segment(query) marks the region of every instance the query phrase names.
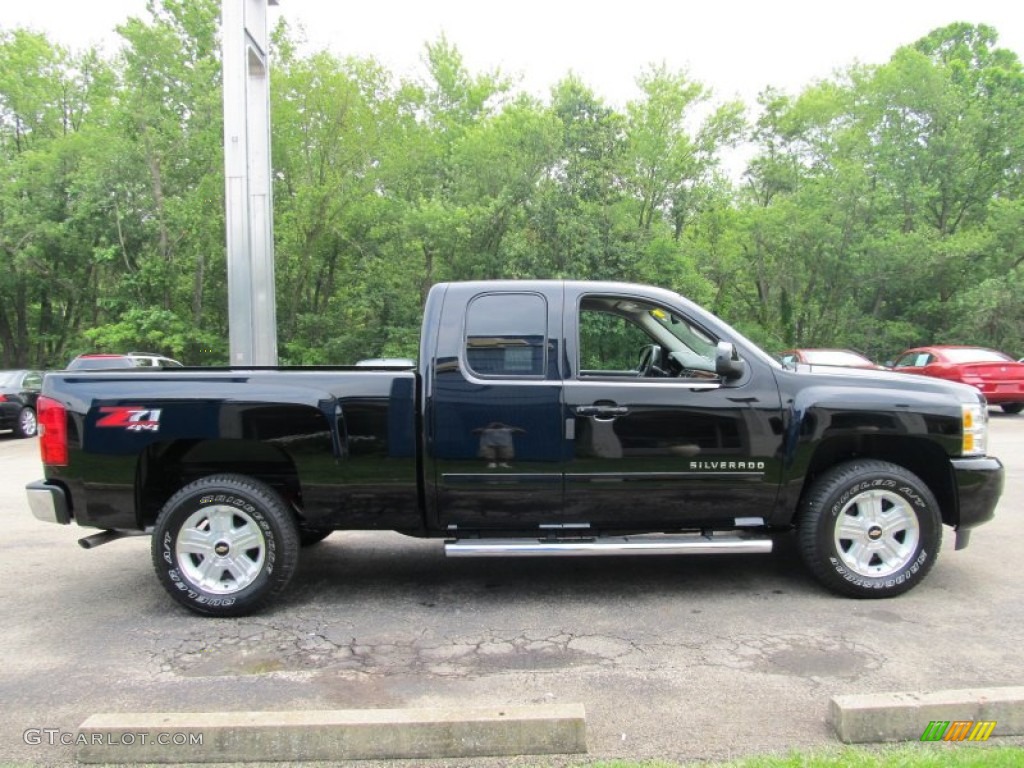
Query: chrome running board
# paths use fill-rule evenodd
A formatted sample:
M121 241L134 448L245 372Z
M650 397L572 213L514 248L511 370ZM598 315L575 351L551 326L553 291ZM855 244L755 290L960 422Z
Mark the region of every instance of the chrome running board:
M449 557L535 557L558 556L651 555L710 554L742 554L771 553L772 539L747 537L732 535L665 534L611 537L546 539L471 539L446 541L445 554Z

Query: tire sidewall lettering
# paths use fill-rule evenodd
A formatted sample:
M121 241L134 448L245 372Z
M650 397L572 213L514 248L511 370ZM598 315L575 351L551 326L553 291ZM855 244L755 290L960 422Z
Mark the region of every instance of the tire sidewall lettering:
M832 506L830 512L833 517L837 517L851 499L864 492L874 490L887 490L897 493L919 509L927 508L927 503L917 490L906 484L901 484L894 480L887 478L876 478L855 483L840 495Z
M198 506L203 506L212 504L233 506L238 508L250 515L256 514L256 506L243 497L227 494L208 494L201 496L198 500Z
M873 490L895 490L898 484L894 481L886 478L877 478L875 479L858 482L849 487L845 492L840 495L830 509L830 513L833 518L837 518L842 511L853 498L862 493Z
M834 555L829 557L829 563L838 575L851 584L865 589L879 589L890 588L911 582L929 558L927 550L922 548L915 560L899 573L889 575L885 577L876 579L862 576L851 571L838 560Z
M166 564L173 567L174 563L173 556L173 540L169 531L164 534L161 544L162 546L162 557ZM171 573L177 573L175 568Z
M177 569L172 569L168 571L168 576L178 590L186 594L189 600L193 600L199 604L214 607L228 607L235 604L237 598L231 597L210 597L204 594L197 592L188 585Z
M921 509L926 508L926 502L916 491L916 490L908 486L900 486L897 491L915 506Z

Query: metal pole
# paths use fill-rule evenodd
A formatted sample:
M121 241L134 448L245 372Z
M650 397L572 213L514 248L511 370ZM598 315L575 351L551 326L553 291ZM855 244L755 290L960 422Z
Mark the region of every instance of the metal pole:
M270 127L267 4L278 4L274 0L222 0L222 43L226 223L230 351L230 365L278 365L272 219L272 180L270 160Z

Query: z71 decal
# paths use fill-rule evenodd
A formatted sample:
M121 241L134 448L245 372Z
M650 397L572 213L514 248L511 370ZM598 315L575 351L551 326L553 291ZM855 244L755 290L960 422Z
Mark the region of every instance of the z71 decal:
M112 407L100 407L101 416L95 424L100 428L119 428L135 432L147 431L158 432L160 425L161 409L152 409L139 406L114 406Z

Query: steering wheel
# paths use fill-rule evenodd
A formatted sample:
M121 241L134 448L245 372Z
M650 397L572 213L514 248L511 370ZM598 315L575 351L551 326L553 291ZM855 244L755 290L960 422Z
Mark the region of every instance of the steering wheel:
M656 344L650 344L643 347L640 352L637 373L638 377L666 377L670 374L661 367L662 361L662 348Z

